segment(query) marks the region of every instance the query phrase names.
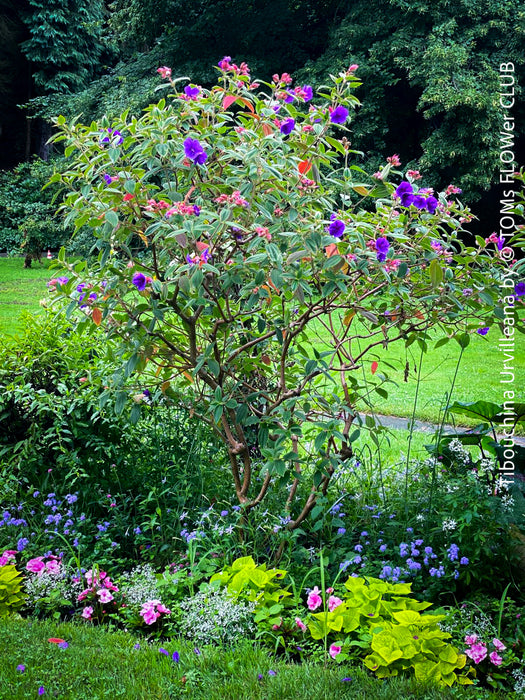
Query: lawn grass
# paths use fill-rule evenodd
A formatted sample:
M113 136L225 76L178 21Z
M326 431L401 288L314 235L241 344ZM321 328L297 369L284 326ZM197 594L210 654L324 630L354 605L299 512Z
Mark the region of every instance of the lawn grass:
M131 700L182 698L187 697L205 700L332 700L336 698L359 700L402 700L410 698L425 700L446 700L450 698L472 698L503 697L465 688L446 689L426 687L412 679L377 680L361 667L330 662L325 669L321 663L290 664L273 659L266 649L260 649L247 641L232 651L204 646L197 655L193 644L173 640L149 643L124 632L112 632L85 624L62 623L8 618L0 623L0 698L14 700L37 697L39 687L45 689L44 697L55 697L64 700L96 700L103 698L124 698ZM68 648L60 649L47 638L61 638L68 642ZM170 658L174 650L180 652L180 660L177 664ZM158 652L160 647L166 648L170 657ZM25 665L25 671L16 670L19 664Z
M49 261L45 259L40 263L33 263L31 268L27 269L23 268L24 258L1 258L0 263L0 335L12 336L21 331L22 325L20 318L23 311L36 315L43 311L39 301L47 295L46 283L53 276L49 266Z

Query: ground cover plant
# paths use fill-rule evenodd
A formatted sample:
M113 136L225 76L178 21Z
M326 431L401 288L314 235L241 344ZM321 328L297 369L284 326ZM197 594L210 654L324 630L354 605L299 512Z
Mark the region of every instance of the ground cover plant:
M53 178L68 189L63 212L71 226L92 229L98 259L69 261L63 249L48 288L52 297L46 316L4 346L0 371L0 476L2 491L0 530L0 604L8 617L4 646L18 633L31 637L36 653L0 672L0 682L16 693L67 693L77 663L89 669L90 650L72 660L75 637L115 646L127 666L145 677L141 687L129 675L117 682L109 661L101 675L118 693L208 693L220 667L227 678L212 697L248 687L252 697L293 697L303 686L288 687L295 673L309 681L311 664L323 669L311 692L345 694L355 679L369 674L350 695L358 698L375 676L387 681L371 693L439 694L469 697L471 684L480 698L490 690L519 694L523 680L522 577L525 502L523 478L504 483L496 450L485 440L474 446L438 434L423 454L410 431L404 453L385 450L386 431L357 415L361 400L373 410L387 397L388 362L375 356L379 348L418 349L420 363L438 332L463 355L472 344L517 317L524 289L518 263L509 274L502 255L506 241L496 237L463 243L461 226L470 213L452 198L456 187L440 194L419 186L418 172L403 172L397 155L389 158L380 172L368 177L355 163L344 130L354 104L357 66L351 66L315 97L309 85L293 87L289 74L275 75L271 84L254 83L248 67L225 57L218 63L219 84L210 90L173 80L168 67L158 69L173 94L143 115L87 126L58 120L70 167ZM49 668L59 672L57 683L36 658L55 654ZM48 619L68 624L41 640ZM135 637L105 637L101 627L124 630ZM511 273L511 288L503 299L500 286ZM445 401L450 407L456 378L453 374ZM256 644L255 652L238 645L243 637ZM28 628L20 615L41 620Z

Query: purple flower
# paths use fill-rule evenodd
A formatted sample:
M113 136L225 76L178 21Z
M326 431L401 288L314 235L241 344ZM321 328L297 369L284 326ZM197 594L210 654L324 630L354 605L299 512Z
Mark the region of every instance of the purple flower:
M194 139L188 137L183 144L186 157L193 161L195 163L200 165L204 163L207 159L207 154L198 140Z
M68 642L64 641L58 644L58 647L62 649L67 649L69 646Z
M386 551L387 547L387 546L388 545L384 544L380 546L379 551L382 552Z
M363 546L360 544L356 544L354 548L354 551L359 552L359 553L363 551Z
M280 127L280 131L283 135L287 135L291 133L295 127L295 120L292 118L287 118L281 123Z
M105 173L103 177L107 185L111 185L113 180L112 181L112 177L109 174Z
M163 648L159 648L159 653L160 653L164 655L169 656L169 652Z
M413 190L412 184L406 181L402 181L396 189L395 193L396 197L400 198L401 202L401 206L408 207L411 205L414 199Z
M313 97L313 90L311 86L309 85L304 85L302 89L303 91L303 98L305 102L306 102L310 101Z
M16 668L16 670L20 672L20 673L24 673L26 668L25 665L21 664L19 664Z
M273 676L274 676L278 673L274 670L269 669L271 670L268 671L268 675Z
M460 564L463 565L468 565L469 563L469 559L466 557L462 557L460 560Z
M344 107L340 105L333 110L330 114L330 122L337 124L344 124L348 118L349 114L348 110Z
M220 514L223 518L224 517L228 515L228 510L224 510L223 511L222 510Z
M515 285L514 292L517 297L525 295L525 282L519 282L519 283Z
M375 242L375 246L377 253L377 260L380 262L385 262L386 258L390 245L387 239L383 237L379 237Z
M413 195L411 203L414 206L418 209L424 209L426 208L427 198L420 194L415 194L417 195Z
M344 535L346 532L346 528L342 527L340 527L339 529L338 527L337 534L340 535Z
M136 643L133 648L137 650L141 649L140 648L140 644L138 643Z
M30 541L26 538L20 538L17 543L17 550L18 552L22 552Z
M194 647L194 653L199 656L201 655L201 651L196 647L195 649Z
M44 695L46 691L45 690L44 686L40 686L38 689L38 695L40 696Z
M193 87L190 85L188 85L184 88L184 92L187 97L191 99L197 98L200 93L200 88L198 87Z
M175 663L179 663L180 659L180 655L179 652L175 651L174 651L172 655L172 659Z
M286 97L284 98L284 102L287 103L292 103L294 100L295 95L294 94L292 91L287 91Z
M104 135L100 140L101 143L110 143L113 145L119 145L123 143L123 138L121 134L118 130L113 130L109 128L107 130L107 135Z
M139 291L143 291L145 289L147 282L146 277L142 272L138 272L134 274L132 279L132 283Z
M346 677L342 679L341 682L351 682L353 680L352 677Z
M328 231L331 236L338 239L342 238L345 230L345 226L344 222L338 219L334 219L328 227Z
M489 331L489 327L485 327L483 328L477 329L477 334L485 336L488 332Z

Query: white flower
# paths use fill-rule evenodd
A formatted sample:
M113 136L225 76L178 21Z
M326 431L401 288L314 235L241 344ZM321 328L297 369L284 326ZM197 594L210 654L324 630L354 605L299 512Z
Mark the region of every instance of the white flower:
M451 519L447 519L443 521L442 526L442 530L445 531L450 531L455 530L457 526L457 522L455 520Z

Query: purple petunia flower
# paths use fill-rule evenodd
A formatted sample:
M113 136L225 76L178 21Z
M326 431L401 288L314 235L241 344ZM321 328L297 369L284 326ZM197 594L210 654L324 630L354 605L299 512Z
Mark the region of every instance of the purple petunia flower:
M328 227L328 231L331 236L338 239L342 238L345 230L345 226L344 222L338 219L334 219Z
M292 132L295 127L295 120L292 118L287 118L281 123L280 128L280 132L284 135L288 135Z
M340 105L333 110L330 114L330 122L337 124L344 124L348 118L350 112L346 108Z
M132 279L132 283L139 291L143 291L145 289L147 282L146 277L142 272L138 272L134 274Z
M489 327L485 327L483 328L477 329L477 334L485 336L488 332L490 328Z
M186 157L193 161L195 163L201 165L207 160L207 154L198 140L188 137L183 144Z

